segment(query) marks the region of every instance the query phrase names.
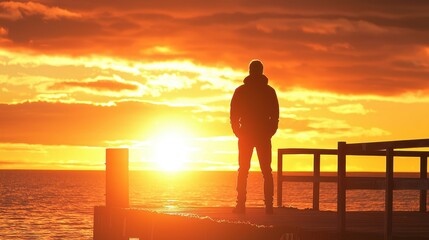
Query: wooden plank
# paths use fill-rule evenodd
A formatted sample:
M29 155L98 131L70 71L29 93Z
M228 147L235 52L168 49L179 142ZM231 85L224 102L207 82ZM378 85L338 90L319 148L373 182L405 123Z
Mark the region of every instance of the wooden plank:
M280 152L280 150L278 150L278 154L277 157L278 161L277 172L278 177L277 178L277 206L280 207L282 206L282 195L283 195L282 191L283 173L283 156Z
M392 228L393 206L393 191L394 185L393 178L394 164L393 149L387 149L386 154L387 152L386 159L386 180L385 201L385 224L384 239L387 240L392 240L393 236L392 232L393 226Z
M377 177L346 177L346 190L384 190L386 187L385 181L386 182L385 178ZM429 179L409 178L395 178L393 180L394 190L429 190ZM338 178L335 176L319 176L318 180L311 176L283 176L282 178L284 182L337 182Z
M348 150L347 153L347 155L361 156L386 156L386 151L382 150L373 150L369 151L357 150ZM429 156L429 152L425 151L393 151L393 155L396 157L414 157Z
M338 142L338 171L337 169L338 174L337 179L338 177L337 192L337 211L338 217L337 221L338 237L341 240L345 239L346 221L346 185L345 181L346 175L346 142Z
M313 210L319 210L319 201L320 183L320 154L314 154L313 165L313 174L314 178L313 185Z
M281 154L312 154L331 155L335 155L337 154L337 150L335 149L319 149L301 148L285 148L281 149L278 149L278 153Z
M95 206L94 208L93 229L93 240L104 240L108 238L109 222L108 213L107 215L106 207L104 206Z
M347 190L384 190L386 185L385 182L387 181L383 178L375 177L347 177L346 180L346 186Z
M126 239L134 238L147 239L203 239L207 240L228 239L234 240L241 239L254 239L279 240L284 233L296 233L300 240L329 240L336 239L334 235L336 227L336 213L331 211L322 211L302 210L287 208L274 208L274 216L267 217L264 208L248 208L245 215L231 214L231 207L224 208L196 208L178 209L173 212L167 209L121 209L117 216L125 218L121 223L115 220L110 224L119 224L123 229L122 233ZM382 239L384 211L358 212L351 211L347 213L347 226L349 230L345 235L345 239ZM396 239L429 239L429 214L423 214L407 211L405 212L395 212L394 222ZM107 219L101 215L107 215L108 208L102 207L100 212L95 209L94 218ZM120 229L112 225L106 225L104 239L109 239L110 227ZM268 230L261 233L261 229ZM97 240L102 238L93 238Z
M386 189L386 179L382 178L372 177L346 177L346 184L347 190L381 190ZM429 189L429 179L407 178L397 178L393 180L393 190L425 190Z
M285 148L283 149L278 149L278 154L285 155L302 155L306 154L310 155L314 154L327 155L337 155L337 149L317 149L295 148ZM362 156L386 156L386 150L372 150L352 149L347 149L347 155ZM401 157L414 157L429 156L429 151L394 151L394 156Z
M347 151L359 150L366 151L380 150L385 149L408 148L412 148L429 147L429 139L414 139L412 140L407 140L391 141L377 142L359 143L347 144Z
M312 182L316 181L321 182L337 182L338 180L337 176L319 176L318 179L316 179L312 176L282 176L282 181L287 182Z
M233 240L242 239L249 240L253 239L258 240L262 239L271 240L287 239L286 235L297 234L295 239L308 240L329 240L336 239L334 233L336 226L336 213L331 211L318 211L283 208L274 209L274 217L267 217L263 208L248 208L245 215L231 214L231 208L191 208L172 212L166 209L157 211L128 209L124 210L127 217L126 232L127 239L134 237L142 239L203 239L208 240L229 239ZM350 230L345 234L345 239L382 239L384 212L347 212L347 225ZM412 212L395 212L395 238L400 239L429 239L429 215Z
M394 190L419 190L424 191L428 189L429 189L429 181L428 179L410 178L398 178L393 180L394 184Z
M207 240L228 239L235 240L239 239L254 240L264 239L272 240L286 239L284 233L296 233L298 239L305 240L330 240L335 239L334 232L336 228L336 213L331 211L323 211L301 210L286 208L275 208L274 217L267 217L263 208L248 208L245 215L231 214L231 208L190 208L172 212L166 209L161 210L123 209L123 214L126 218L125 232L127 239L133 237L143 239L203 239ZM345 239L382 239L384 212L352 212L347 213L347 225L350 230L346 234ZM395 212L395 239L429 239L429 215L409 212Z
M423 190L420 190L420 194L419 201L420 199L419 210L421 212L426 212L427 210L427 188ZM420 179L423 180L427 180L427 156L422 156L420 160Z
M95 206L94 209L94 219L93 240L126 240L130 239L126 237L125 229L126 227L126 208L115 208L103 206Z
M429 152L427 151L393 151L393 155L396 157L414 157L429 156Z

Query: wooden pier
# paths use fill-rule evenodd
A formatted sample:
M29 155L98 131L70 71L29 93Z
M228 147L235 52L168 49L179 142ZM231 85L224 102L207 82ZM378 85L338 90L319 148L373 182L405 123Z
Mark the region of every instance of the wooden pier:
M337 213L330 211L303 210L283 208L276 208L273 215L266 215L263 208L249 208L244 216L230 213L232 208L194 208L182 209L174 212L148 209L122 209L110 210L105 207L95 207L97 224L94 230L94 239L112 239L167 240L173 239L206 240L296 240L330 240L337 239ZM362 240L383 239L384 212L348 212L347 219L348 228L344 235L346 240ZM429 215L417 212L395 212L393 224L395 230L393 238L398 240L429 239ZM100 222L110 219L110 226L106 221L102 227Z
M421 151L398 151L394 149L425 147L429 147L429 139L353 144L340 142L337 149L278 149L278 206L273 215L266 215L263 208L249 208L245 215L231 214L232 208L189 208L172 211L163 209L137 209L129 207L128 192L128 149L106 149L106 206L98 206L94 208L94 240L141 240L186 239L194 240L201 239L210 240L214 239L277 240L371 239L429 239L429 215L426 209L427 190L429 189L429 182L427 178L427 159L429 152ZM385 212L346 212L346 191L355 189L385 189ZM346 155L375 156L386 156L386 178L353 177L346 176ZM313 182L313 209L309 210L282 208L282 183L287 181ZM283 154L309 154L314 156L314 176L283 176ZM420 190L420 212L393 212L393 192L397 189L407 189ZM393 158L402 156L419 157L421 161L420 178L404 179L393 178ZM319 211L319 182L338 182L338 191L337 212L329 211ZM338 156L338 173L336 177L320 176L320 157L325 154Z

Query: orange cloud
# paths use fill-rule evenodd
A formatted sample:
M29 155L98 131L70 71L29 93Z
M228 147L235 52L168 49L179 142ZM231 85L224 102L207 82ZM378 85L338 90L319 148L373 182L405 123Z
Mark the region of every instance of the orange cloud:
M237 1L203 2L192 0L183 5L173 1L132 1L126 0L121 2L96 0L83 3L70 0L56 2L57 6L50 6L50 2L38 3L6 2L3 6L8 17L0 18L0 26L8 32L3 38L9 42L4 45L11 49L19 48L41 53L79 56L98 55L117 57L147 62L188 61L208 66L224 66L246 70L249 59L258 58L265 62L267 74L274 85L285 90L298 87L315 90L361 95L368 94L392 96L429 89L429 85L426 80L429 76L429 67L424 64L427 60L427 54L421 54L426 47L429 29L425 15L428 6L423 3L407 4L397 1L386 4L379 2L367 3L356 1L339 5L307 0L297 2L281 1L252 2L244 6ZM407 8L416 15L404 14L397 10ZM360 14L355 14L363 9L368 10ZM168 80L174 76L168 73ZM155 79L160 82L166 79Z
M8 32L7 29L0 27L0 36L6 36Z
M139 85L135 83L127 82L121 82L113 80L98 80L96 81L68 81L55 83L49 87L48 88L48 89L53 90L63 90L76 87L79 88L86 88L99 91L104 91L119 92L127 90L130 91L136 91L139 89Z
M157 131L167 127L172 128L181 124L192 127L201 136L205 136L209 133L213 135L230 133L227 125L220 123L202 123L198 121L198 113L192 113L195 107L183 106L173 106L141 102L122 102L109 106L104 106L88 104L73 104L42 102L27 102L16 104L0 104L0 133L0 142L56 145L104 146L108 142L120 140L139 141L152 137Z
M361 104L344 104L346 105L333 106L329 107L329 110L335 113L342 114L360 114L365 115L370 112L372 112L371 110L365 109L365 107Z
M42 17L47 20L52 20L62 18L73 18L80 17L80 14L76 13L57 7L49 7L37 2L22 2L9 1L5 2L0 2L0 18L3 18L15 21L26 17L31 16L37 15Z

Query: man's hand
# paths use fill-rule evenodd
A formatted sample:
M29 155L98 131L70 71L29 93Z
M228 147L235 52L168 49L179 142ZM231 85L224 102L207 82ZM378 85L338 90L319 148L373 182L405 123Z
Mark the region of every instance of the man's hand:
M240 132L240 125L237 123L231 123L231 125L233 132L237 138L239 138Z
M274 136L278 128L278 122L280 121L276 120L272 120L271 124L270 125L270 133L271 137Z

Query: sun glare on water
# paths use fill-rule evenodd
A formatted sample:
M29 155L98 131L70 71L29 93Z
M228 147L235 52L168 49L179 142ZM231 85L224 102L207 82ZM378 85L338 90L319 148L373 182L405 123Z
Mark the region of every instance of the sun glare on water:
M180 133L165 133L155 138L153 148L154 153L153 156L156 166L158 170L167 171L179 171L184 169L187 161L189 161L190 149L189 143L189 139L184 135Z

